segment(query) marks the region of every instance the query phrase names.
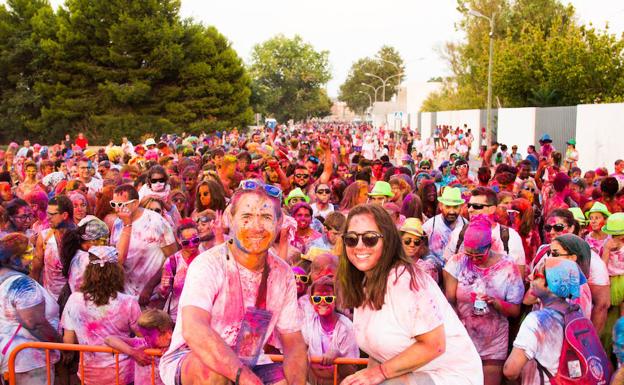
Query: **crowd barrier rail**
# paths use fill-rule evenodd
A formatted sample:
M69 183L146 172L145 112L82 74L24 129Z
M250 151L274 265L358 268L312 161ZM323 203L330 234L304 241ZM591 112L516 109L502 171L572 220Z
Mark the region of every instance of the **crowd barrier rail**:
M83 353L106 353L113 354L115 358L116 385L121 385L119 378L119 358L120 352L107 346L97 346L72 344L41 342L28 342L16 346L11 352L8 362L8 372L4 373L4 379L8 381L9 385L25 385L23 384L17 384L15 368L16 358L19 353L26 349L38 349L45 350L46 359L47 385L53 385L51 374L54 369L51 362L51 351L69 351L78 352L80 357L79 372L84 379ZM338 385L338 367L341 365L368 365L368 359L364 358L353 359L351 358L338 358L333 361L334 385ZM146 349L145 353L152 357L151 368L151 384L155 385L155 374L158 369L154 358L160 356L162 352L156 349ZM283 356L281 355L267 355L273 362L283 362ZM310 357L310 363L321 363L321 357ZM81 379L81 384L84 385L84 380Z

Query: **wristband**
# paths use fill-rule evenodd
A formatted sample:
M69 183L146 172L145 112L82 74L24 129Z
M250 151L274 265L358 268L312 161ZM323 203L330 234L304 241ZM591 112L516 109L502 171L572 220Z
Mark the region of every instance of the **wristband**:
M124 223L123 228L127 228L132 227L132 223L128 224L125 224Z
M236 375L235 381L235 385L237 385L239 384L239 380L243 369L243 366L242 366L238 368Z

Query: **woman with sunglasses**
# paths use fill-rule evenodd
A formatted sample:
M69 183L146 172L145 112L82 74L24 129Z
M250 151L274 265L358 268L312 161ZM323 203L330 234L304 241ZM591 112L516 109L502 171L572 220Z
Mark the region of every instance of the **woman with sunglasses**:
M321 237L313 241L310 245L310 247L317 247L323 249L330 250L333 255L341 255L343 244L340 235L342 234L346 220L346 217L341 213L336 211L329 214L323 223L324 231Z
M197 225L192 219L184 219L180 223L176 230L176 237L181 249L169 257L167 259L163 267L160 290L160 295L167 300L164 309L171 317L174 322L176 321L179 298L183 288L187 270L189 265L199 253L199 246L201 242Z
M343 237L345 249L342 255L338 274L344 307L354 309L354 329L359 347L370 356L369 367L346 378L342 385L369 384L379 384L388 380L402 384L433 384L474 385L483 383L483 375L478 354L463 325L435 282L410 259L404 253L400 236L390 217L383 208L376 205L360 205L350 212Z
M172 218L167 212L165 207L165 203L160 199L156 197L147 196L142 199L140 203L140 207L153 211L162 216L169 224L173 228L175 228L174 220Z
M199 213L209 209L216 212L225 210L226 204L225 191L219 183L213 180L209 179L201 182L197 187L197 191L195 199L195 209L191 216L193 219Z
M314 309L313 315L305 320L302 330L303 337L308 347L308 357L322 357L322 362L318 364L310 364L310 370L308 376L308 383L312 385L333 385L333 361L337 358L359 358L359 351L356 341L352 322L346 317L336 311L336 297L333 278L325 276L312 283L310 290L311 294L308 298ZM340 365L338 383L347 376L355 372L355 367Z
M434 262L434 258L429 252L428 241L422 227L422 222L416 218L407 218L399 229L404 252L408 258L413 260L422 270L426 272L439 284L439 270Z
M595 252L590 251L589 269L586 276L592 296L591 316L591 320L598 333L602 330L605 324L608 310L611 304L610 297L610 287L609 274L605 262ZM547 258L551 253L550 243L558 237L565 234L577 234L579 226L572 213L566 209L554 209L547 218L544 227L545 236L544 238L547 243L541 246L537 251L532 263L531 270L533 272L543 258ZM538 299L529 292L527 292L523 301L524 305L534 305Z
M503 365L507 356L509 333L509 318L519 317L524 292L523 277L512 259L506 255L491 251L492 240L490 220L483 216L479 215L471 219L464 236L464 250L450 258L444 268L444 279L446 296L451 304L455 306L459 315L478 351L482 361L485 385L500 385L502 378Z
M172 204L176 206L177 210L182 218L186 218L189 214L188 206L187 204L188 198L187 194L183 191L179 189L173 189L169 195L169 199Z

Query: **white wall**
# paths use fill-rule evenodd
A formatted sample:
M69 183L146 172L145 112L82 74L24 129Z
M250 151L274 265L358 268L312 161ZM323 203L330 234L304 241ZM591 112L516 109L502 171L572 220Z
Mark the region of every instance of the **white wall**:
M481 124L480 119L480 110L476 109L470 110L438 111L436 117L436 125L449 125L455 128L459 127L462 128L465 123L472 131L473 136L475 139L472 145L471 151L474 155L479 152L479 148L480 128Z
M624 142L624 103L619 103L615 104L577 105L576 128L576 133L577 149L579 152L579 166L583 170L593 169L604 166L608 168L609 172L613 172L614 166L614 161L618 159L624 159L624 149L622 145Z
M432 136L431 123L432 125L432 113L430 112L422 112L421 115L421 120L420 124L421 130L421 139L424 140Z
M518 145L520 152L524 153L528 145L534 144L535 138L536 112L536 108L531 107L529 108L517 108L509 109L503 108L498 110L498 142L506 144L510 150L512 145Z

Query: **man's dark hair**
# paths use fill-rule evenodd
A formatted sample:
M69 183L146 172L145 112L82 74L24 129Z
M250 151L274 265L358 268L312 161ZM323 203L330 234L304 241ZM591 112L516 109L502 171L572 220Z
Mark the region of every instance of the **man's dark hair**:
M498 200L497 193L493 190L491 188L485 187L478 187L474 189L473 189L471 193L472 196L485 196L486 198L486 203L491 206L495 206L498 204Z
M73 204L69 198L65 195L59 195L50 199L47 206L57 206L60 214L64 213L68 213L68 218L73 218Z
M24 200L19 198L16 198L6 203L5 208L7 216L12 217L16 215L21 207L25 207L30 205L25 201Z
M114 191L114 194L116 194L120 195L124 193L128 194L127 195L130 200L136 199L137 200L139 199L139 195L136 189L133 185L129 184L124 184L117 186ZM145 177L145 174L141 175Z

